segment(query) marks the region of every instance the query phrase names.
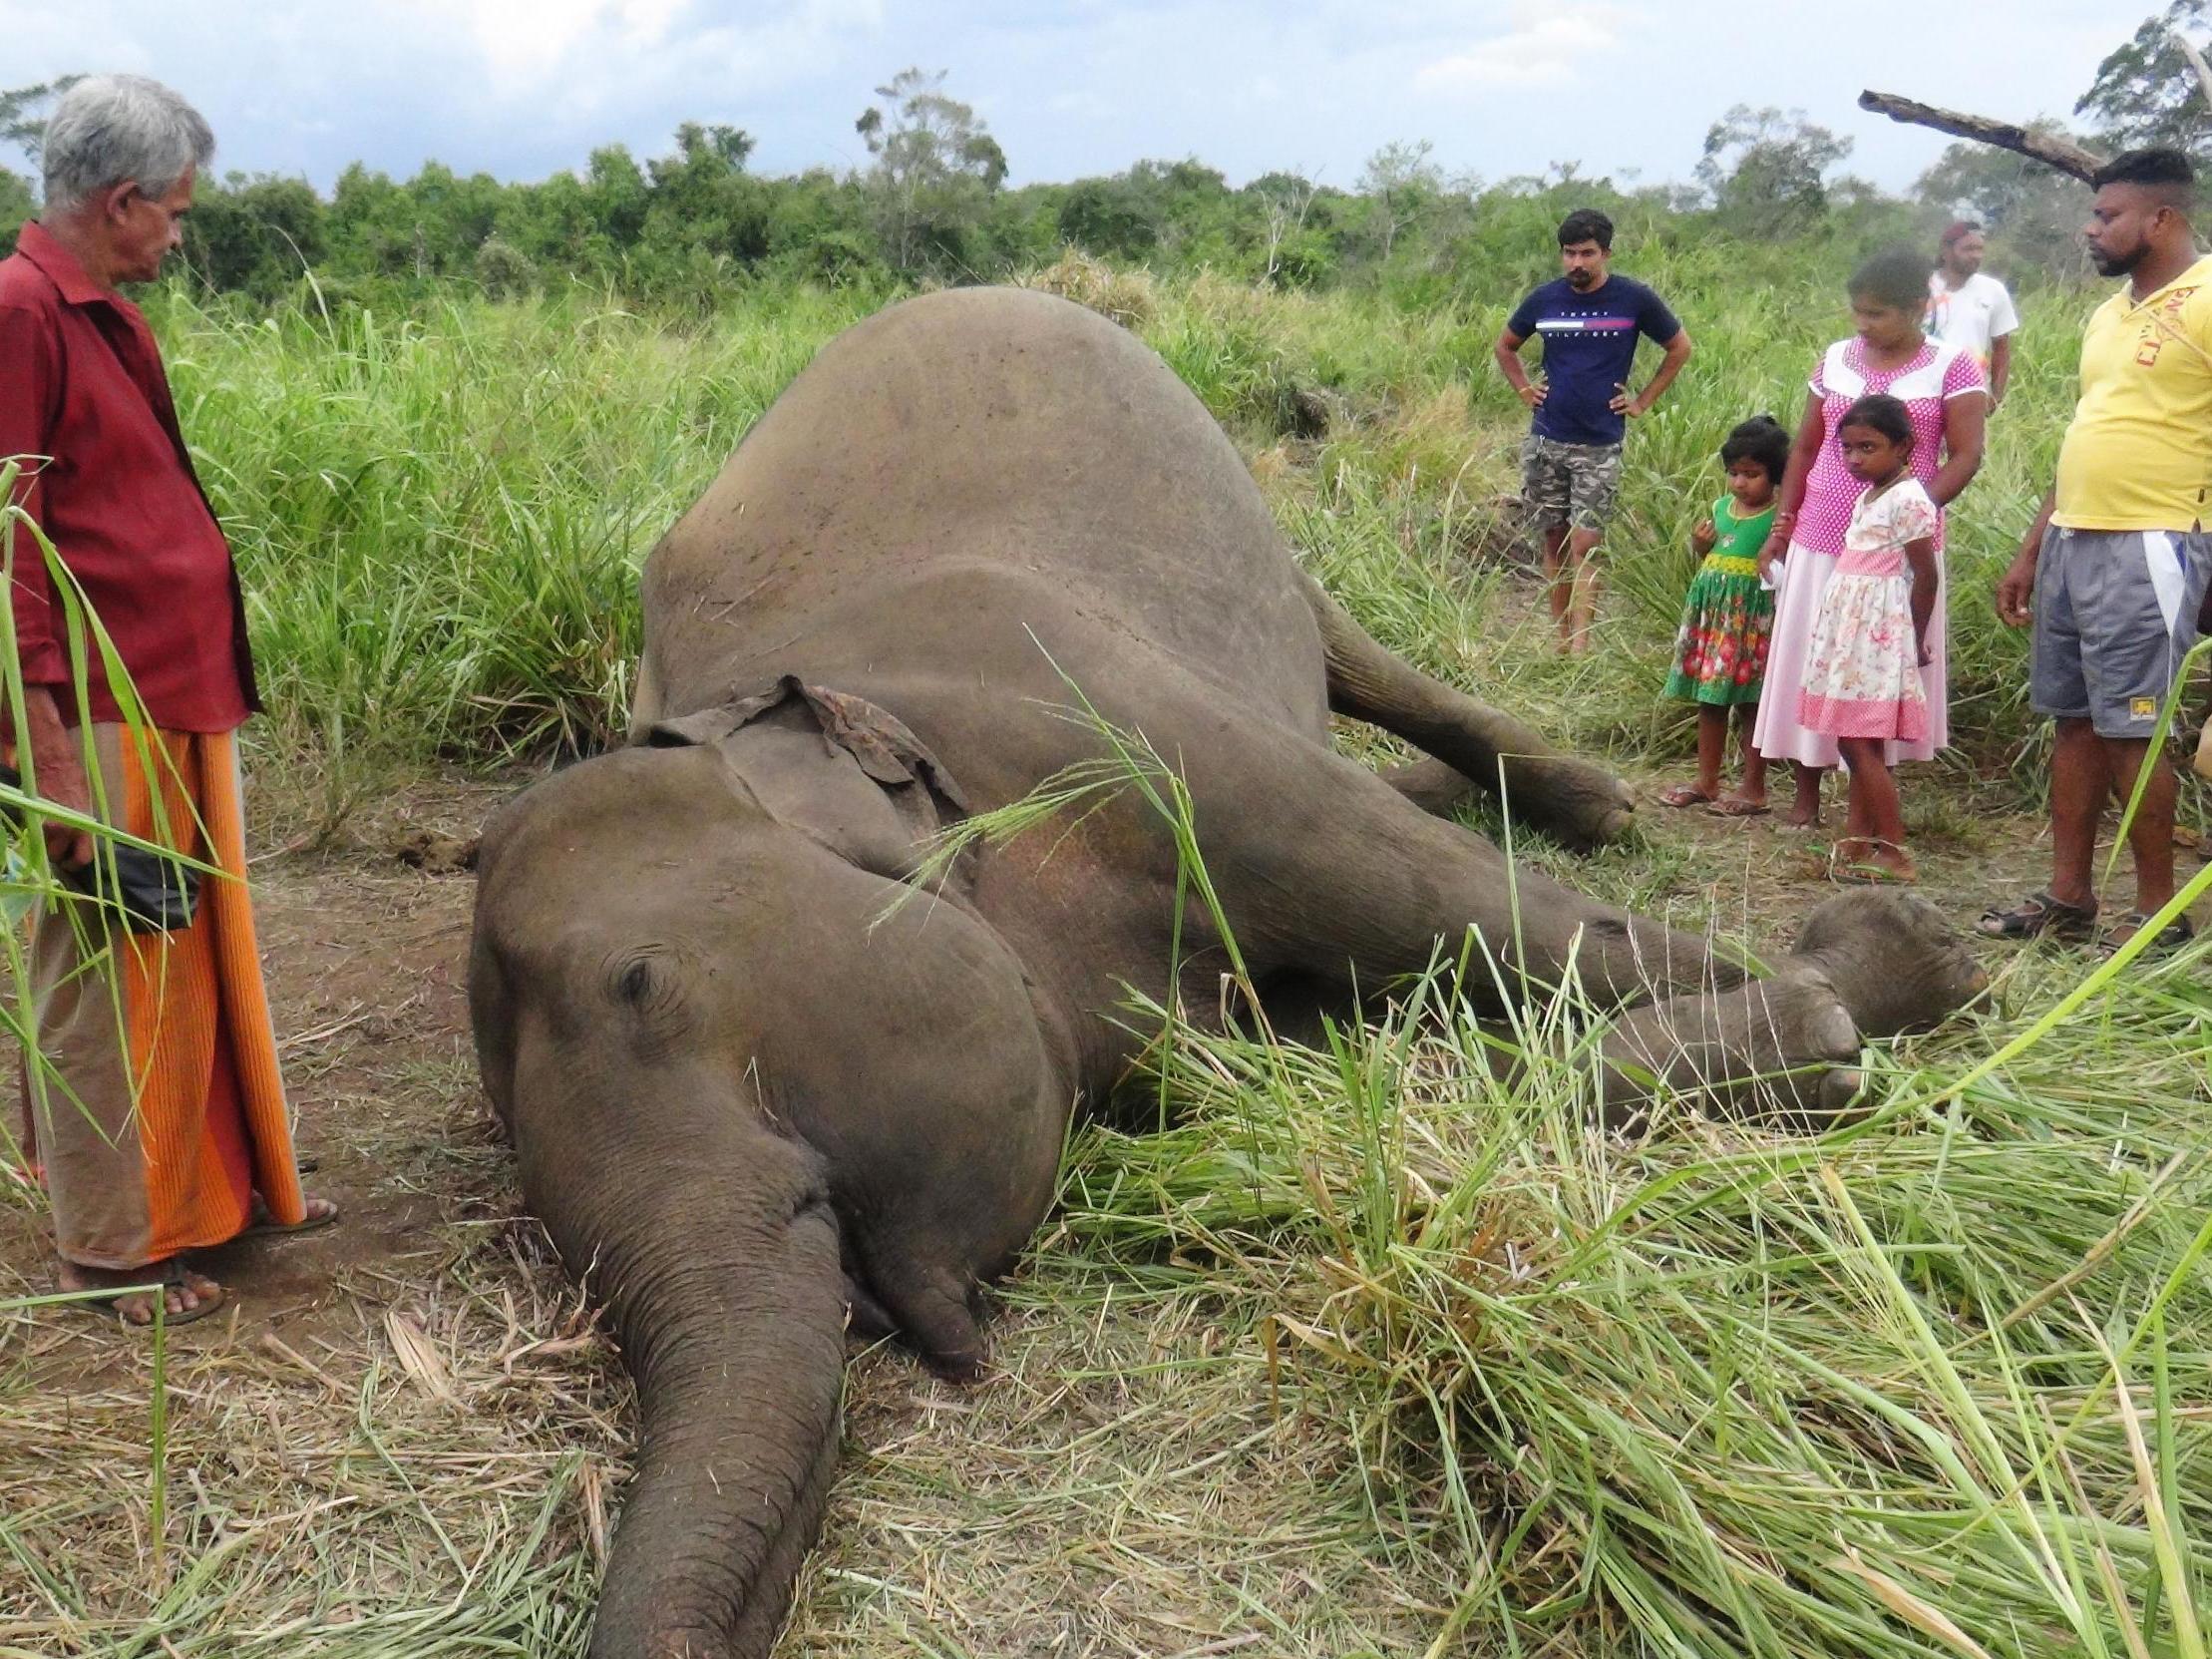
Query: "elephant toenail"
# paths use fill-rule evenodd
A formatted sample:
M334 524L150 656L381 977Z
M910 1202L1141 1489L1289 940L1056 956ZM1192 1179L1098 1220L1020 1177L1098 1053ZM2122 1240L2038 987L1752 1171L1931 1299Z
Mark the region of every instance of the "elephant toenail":
M1817 1053L1831 1058L1842 1058L1857 1054L1860 1045L1860 1034L1848 1011L1839 1003L1833 1003L1814 1016L1808 1027L1808 1033Z

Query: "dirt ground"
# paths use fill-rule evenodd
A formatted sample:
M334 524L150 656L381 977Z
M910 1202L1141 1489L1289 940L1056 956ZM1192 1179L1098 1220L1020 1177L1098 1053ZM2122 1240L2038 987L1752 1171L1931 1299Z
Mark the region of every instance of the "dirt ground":
M312 1188L344 1207L339 1227L287 1240L241 1243L202 1259L232 1295L222 1314L173 1335L166 1365L170 1474L163 1544L182 1555L235 1545L223 1614L186 1623L149 1504L151 1360L144 1341L80 1313L49 1309L0 1314L0 1652L397 1653L456 1618L497 1552L528 1541L512 1610L490 1609L444 1652L570 1651L586 1614L630 1427L626 1384L519 1205L510 1157L489 1125L476 1088L462 984L473 879L407 867L390 850L404 834L471 835L500 789L448 782L382 803L342 854L271 853L254 867L266 969ZM1017 1279L1001 1303L996 1375L968 1391L936 1383L897 1353L871 1353L855 1367L842 1471L824 1545L810 1564L785 1653L1214 1653L1254 1647L1298 1619L1298 1651L1403 1651L1442 1611L1377 1561L1358 1472L1308 1415L1282 1412L1256 1353L1233 1357L1244 1386L1207 1391L1216 1417L1194 1421L1176 1390L1176 1366L1220 1355L1203 1306L1163 1306L1134 1287L1076 1278L1037 1298ZM1649 847L1625 883L1648 908L1739 915L1769 947L1828 893L1817 837L1656 805L1659 774L1638 780ZM2044 848L2030 819L1937 812L1920 844L1926 891L1964 928L1991 898L2038 885ZM22 1192L0 1206L0 1302L52 1288L47 1244ZM156 1643L103 1645L147 1629Z

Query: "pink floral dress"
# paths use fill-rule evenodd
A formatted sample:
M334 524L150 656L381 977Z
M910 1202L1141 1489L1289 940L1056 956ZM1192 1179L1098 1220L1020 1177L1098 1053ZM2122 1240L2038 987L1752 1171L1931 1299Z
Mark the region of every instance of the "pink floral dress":
M1891 370L1868 369L1862 343L1853 337L1827 347L1808 385L1820 402L1827 431L1822 450L1812 470L1779 578L1764 688L1754 732L1754 745L1767 758L1826 768L1839 763L1834 735L1806 727L1798 717L1807 645L1827 585L1835 573L1853 508L1863 488L1844 467L1835 434L1840 415L1861 395L1884 391L1905 401L1916 435L1910 470L1924 486L1932 481L1942 461L1946 408L1957 396L1986 396L1987 380L1971 353L1931 340L1906 364ZM1948 742L1947 663L1942 597L1930 628L1931 663L1920 669L1928 707L1928 725L1922 737L1891 744L1888 762L1927 759ZM1943 540L1939 508L1938 557L1941 580Z
M1843 546L1808 637L1796 718L1804 728L1832 737L1877 738L1913 743L1927 736L1930 710L1911 612L1911 577L1904 549L1910 542L1937 538L1939 511L1918 480L1909 475L1878 491L1871 486L1860 496L1849 521Z

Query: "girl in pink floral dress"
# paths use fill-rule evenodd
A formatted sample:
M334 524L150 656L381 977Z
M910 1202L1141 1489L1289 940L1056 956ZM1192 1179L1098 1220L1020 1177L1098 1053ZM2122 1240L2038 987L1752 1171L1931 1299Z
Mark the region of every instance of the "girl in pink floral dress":
M1930 634L1938 598L1936 506L1909 466L1916 439L1910 412L1898 398L1876 393L1857 400L1838 421L1837 440L1845 467L1866 486L1852 509L1842 548L1807 638L1795 719L1803 728L1833 738L1849 774L1847 836L1837 844L1831 869L1842 880L1911 882L1916 872L1907 852L1900 800L1887 753L1889 743L1916 743L1927 737L1932 713L1922 671L1931 659Z

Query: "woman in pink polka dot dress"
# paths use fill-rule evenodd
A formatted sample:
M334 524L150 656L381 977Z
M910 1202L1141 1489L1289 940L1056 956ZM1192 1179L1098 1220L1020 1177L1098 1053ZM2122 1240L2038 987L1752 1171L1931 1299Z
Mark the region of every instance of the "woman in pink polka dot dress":
M1852 274L1848 287L1857 332L1826 349L1809 382L1810 395L1790 456L1772 534L1759 557L1762 575L1777 587L1776 615L1753 744L1767 760L1795 763L1796 793L1785 822L1802 828L1817 824L1823 772L1840 760L1835 737L1806 729L1797 718L1809 635L1842 549L1852 510L1864 487L1844 466L1836 441L1835 423L1857 399L1885 392L1905 403L1915 430L1911 468L1940 510L1962 493L1984 459L1987 378L1971 354L1925 337L1921 326L1926 300L1926 262L1913 250L1899 249L1875 255ZM1887 745L1888 762L1928 759L1948 742L1944 601L1939 595L1923 676L1929 719L1924 737ZM1936 542L1941 573L1944 529L1939 521Z

